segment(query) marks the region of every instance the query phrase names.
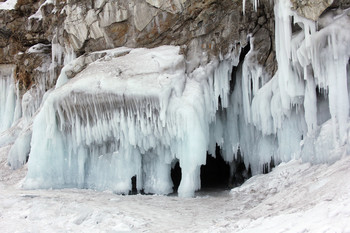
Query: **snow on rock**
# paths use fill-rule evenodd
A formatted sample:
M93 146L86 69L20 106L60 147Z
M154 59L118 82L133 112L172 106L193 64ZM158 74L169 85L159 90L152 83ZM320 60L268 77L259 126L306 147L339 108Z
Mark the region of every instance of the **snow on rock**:
M16 4L17 4L17 0L8 0L4 2L0 2L0 10L12 10L14 9Z
M50 45L46 45L46 44L39 43L39 44L34 45L27 50L27 53L42 53L46 51L50 48Z

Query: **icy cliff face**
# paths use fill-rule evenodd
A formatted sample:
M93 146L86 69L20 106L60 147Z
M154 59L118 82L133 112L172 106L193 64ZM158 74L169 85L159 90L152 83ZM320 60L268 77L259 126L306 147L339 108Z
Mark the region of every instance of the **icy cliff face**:
M0 145L13 144L8 161L14 169L25 163L29 154L29 169L24 186L28 188L51 188L74 187L113 191L117 193L127 193L133 188L131 180L136 178L136 188L147 193L169 194L174 190L170 171L179 161L182 177L178 192L180 196L192 196L200 187L200 167L206 163L207 152L215 157L216 146L220 146L222 158L231 166L232 173L236 170L236 162L242 157L246 168L254 175L270 170L270 165L297 158L312 162L333 162L345 154L350 148L348 132L349 102L348 90L350 46L350 10L329 10L315 22L301 16L291 10L292 4L286 0L275 1L274 11L276 37L271 39L267 13L259 17L251 13L254 8L259 16L262 12L257 1L242 1L239 17L254 19L251 34L239 30L237 25L224 28L221 23L216 29L202 24L219 21L232 25L236 12L229 7L222 9L222 5L205 0L202 4L185 1L137 1L133 4L102 2L98 1L90 7L72 2L64 6L60 3L44 2L40 7L45 21L47 11L64 12L68 17L53 22L65 24L64 28L57 27L51 39L51 58L48 63L41 62L35 85L21 81L30 89L23 95L17 94L23 114L21 120L6 134L0 136ZM110 47L122 45L138 46L151 38L150 49L121 47L105 50L101 43ZM45 44L38 44L27 50L26 54L42 54L39 58L45 57ZM6 95L8 100L15 98L14 83L6 82ZM110 39L111 31L118 32L127 24L123 36ZM156 43L165 43L173 35L174 45L156 47ZM279 71L273 72L274 47ZM2 75L2 80L7 80L12 71ZM13 103L7 112L15 112ZM215 18L209 13L220 12ZM28 73L29 65L22 72ZM194 10L200 5L202 10ZM188 19L191 26L184 23ZM165 30L169 36L165 40ZM230 15L220 14L227 11ZM24 61L26 56L20 55Z

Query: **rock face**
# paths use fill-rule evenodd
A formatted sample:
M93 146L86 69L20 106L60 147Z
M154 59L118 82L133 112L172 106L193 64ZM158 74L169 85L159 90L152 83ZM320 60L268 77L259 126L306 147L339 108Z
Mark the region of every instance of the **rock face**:
M270 75L274 74L276 68L273 44L274 37L273 8L269 1L261 1L258 9L255 11L252 4L246 3L244 15L242 9L242 1L222 0L205 0L201 1L189 0L155 0L109 1L105 0L95 1L54 1L42 1L19 1L13 10L0 11L1 16L0 27L0 63L6 63L23 64L23 57L29 47L39 43L49 45L57 42L66 52L69 48L77 55L121 46L132 47L146 47L150 48L163 45L180 45L185 56L194 51L203 50L203 56L198 60L198 64L192 64L188 69L193 69L201 63L207 62L220 55L225 55L233 49L239 50L247 45L250 37L257 37L255 49L259 51L259 62L266 67ZM33 79L27 70L27 83ZM27 69L33 69L36 64L31 64ZM23 77L23 72L19 71L17 75ZM22 88L26 89L31 85L25 84Z
M313 21L317 21L322 14L327 9L331 7L332 8L340 8L345 9L350 7L350 1L348 0L313 0L305 1L307 0L291 0L292 5L292 9L296 11L300 16L313 20Z
M296 0L292 0L293 8L293 9L297 11L298 14L306 18L316 21L319 17L324 11L326 9L333 3L333 0L314 0L308 1L302 0L304 1Z
M24 80L21 88L28 89L33 78L30 71L38 67L40 62L35 57L27 59L29 55L24 55L28 48L39 43L49 45L53 43L53 38L65 51L71 50L78 56L86 53L123 46L130 47L146 47L150 48L163 45L176 45L181 46L183 54L188 57L194 51L203 51L203 56L198 59L198 64L192 64L188 67L189 71L202 63L208 62L214 58L226 54L233 49L239 50L247 45L250 37L254 39L254 49L258 51L257 60L271 76L276 72L276 64L274 42L274 19L273 6L269 0L260 1L256 11L251 1L225 0L205 0L201 1L189 0L144 0L118 1L104 0L64 1L24 0L18 2L14 9L6 10L0 10L0 64L17 64L19 68L16 75L18 80ZM349 7L350 1L317 0L309 1L300 1L292 0L291 2L294 10L304 17L315 20L329 7ZM26 68L23 68L24 60L35 61ZM243 15L243 1L245 6ZM46 50L46 54L51 52Z

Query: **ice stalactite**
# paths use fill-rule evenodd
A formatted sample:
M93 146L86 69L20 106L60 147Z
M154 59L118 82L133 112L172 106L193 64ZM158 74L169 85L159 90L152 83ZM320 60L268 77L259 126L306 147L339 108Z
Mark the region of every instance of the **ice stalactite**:
M235 89L233 91L228 108L224 111L219 111L212 127L216 139L212 140L221 146L224 156L228 162L232 161L232 153L235 157L239 148L246 166L250 166L253 174L263 173L263 165L268 163L272 160L277 163L300 157L305 161L318 162L331 162L343 155L340 148L348 144L348 119L349 109L348 102L349 98L347 80L347 69L350 53L348 41L350 36L348 10L333 15L331 19L323 20L322 28L317 32L315 22L303 18L290 10L290 1L277 1L275 6L276 24L276 50L278 65L278 71L274 77L265 77L264 67L259 66L254 58L254 47L248 53L236 73ZM300 31L292 32L292 23L300 25ZM331 127L335 133L334 141L329 138ZM326 121L332 117L333 127L330 121Z
M259 0L249 0L252 2L254 10L257 11L257 9L259 5ZM248 0L243 0L242 2L243 14L245 14L246 2Z
M32 134L32 126L33 118L40 107L44 98L45 93L53 86L52 80L50 78L50 62L45 62L33 72L37 73L36 74L35 79L35 84L27 91L23 95L21 99L21 107L22 117L15 127L16 131L20 130L16 139L9 152L7 161L13 170L19 168L27 162L28 157L29 153Z
M20 117L20 113L18 109L16 109L17 101L17 88L15 84L13 74L14 74L15 66L13 65L0 65L0 86L1 90L0 107L0 133L7 129L11 127L12 123Z
M56 37L54 37L52 45L51 61L43 59L45 61L33 71L34 75L34 81L35 85L32 85L30 89L23 94L22 98L17 98L21 101L19 105L22 113L22 119L16 126L16 131L19 133L9 152L7 161L12 169L17 169L27 162L27 161L31 146L32 130L33 119L35 115L45 99L45 93L47 96L51 89L55 86L57 78L57 72L59 67L69 62L75 58L75 55L69 47L65 48L58 44ZM43 53L50 45L36 44L28 49L26 53Z
M58 75L58 71L60 70L60 66L64 65L63 64L64 56L64 47L61 46L58 41L57 36L58 35L54 35L52 40L51 47L52 52L51 53L51 63L49 68L50 74L49 78L50 80L54 80L57 79Z
M316 88L328 95L328 101L334 136L332 142L324 143L331 145L323 152L324 156L315 157L314 161L334 161L334 157L338 157L341 155L331 156L333 150L348 143L348 137L349 97L347 81L347 67L350 55L350 47L348 42L350 39L350 24L349 9L336 12L330 11L319 19L319 25L320 29L317 32L315 22L303 18L290 10L289 1L283 1L281 0L276 3L275 9L276 21L276 36L277 58L279 67L278 76L281 82L279 87L283 88L293 82L300 83L298 90L305 89L305 93L302 92L297 95L304 99L303 104L305 112L305 118L308 129L306 144L311 143L317 143L311 146L304 144L305 148L318 147L317 141L321 142L321 133L328 124L318 125L318 117L323 118L324 115L328 115L328 111L321 111L317 109ZM283 107L287 107L289 97L293 96L292 93L281 91ZM302 30L293 34L291 30L292 23L298 24ZM305 160L314 160L307 156L305 150L304 155ZM288 96L283 95L282 93L288 93ZM326 154L330 154L328 160ZM287 90L292 89L287 86Z

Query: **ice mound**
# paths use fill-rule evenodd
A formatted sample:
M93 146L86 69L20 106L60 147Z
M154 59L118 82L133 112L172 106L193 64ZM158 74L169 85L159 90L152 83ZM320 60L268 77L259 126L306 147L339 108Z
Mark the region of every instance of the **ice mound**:
M135 49L120 57L107 56L91 64L73 79L50 93L35 121L30 154L29 169L25 186L30 188L47 187L57 188L70 187L91 188L101 190L112 190L118 193L128 193L131 188L131 178L136 175L138 191L142 189L146 192L164 194L172 192L172 183L170 175L172 161L181 160L183 178L179 190L180 195L192 195L195 189L199 188L198 179L198 167L205 162L206 148L200 123L201 115L194 110L196 90L192 90L193 94L184 91L185 77L185 65L183 56L179 54L179 48L167 46L154 49Z

